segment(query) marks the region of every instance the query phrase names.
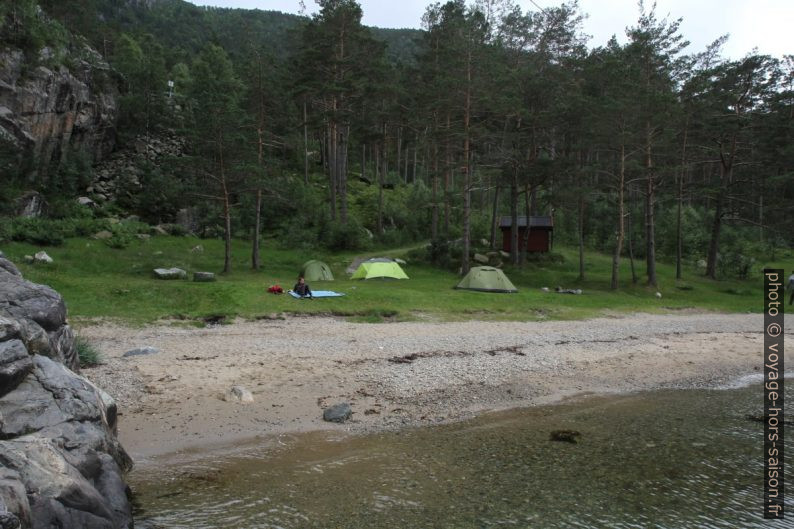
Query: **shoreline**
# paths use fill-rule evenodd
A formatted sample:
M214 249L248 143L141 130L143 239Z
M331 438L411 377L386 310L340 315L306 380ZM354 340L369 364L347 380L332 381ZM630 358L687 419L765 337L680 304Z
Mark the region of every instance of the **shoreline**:
M235 445L316 431L363 434L462 421L486 413L562 402L593 394L625 394L655 389L712 387L760 370L763 341L761 315L708 313L680 315L637 314L587 320L539 322L351 323L329 318L266 320L192 329L155 325L139 328L103 324L83 326L77 330L103 353L104 364L82 372L116 399L120 408L119 439L139 467L188 455L213 454ZM321 420L324 407L347 401L353 408L353 418L342 425ZM225 402L222 395L233 385L242 385L253 393L254 402ZM123 358L123 352L146 345L158 348L159 353Z

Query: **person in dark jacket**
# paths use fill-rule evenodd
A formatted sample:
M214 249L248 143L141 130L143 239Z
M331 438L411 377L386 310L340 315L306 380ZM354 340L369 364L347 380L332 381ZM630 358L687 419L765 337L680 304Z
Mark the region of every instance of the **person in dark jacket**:
M304 277L299 277L297 282L293 288L293 291L298 294L301 298L305 297L313 298L309 285L305 281Z

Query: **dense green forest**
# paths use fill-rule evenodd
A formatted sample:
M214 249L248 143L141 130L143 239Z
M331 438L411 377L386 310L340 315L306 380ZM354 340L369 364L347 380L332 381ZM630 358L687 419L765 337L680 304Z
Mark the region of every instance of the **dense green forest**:
M274 234L283 245L353 250L372 245L404 245L430 240L428 259L444 267L468 269L474 243L499 246L495 222L502 216L553 215L555 243L579 248L582 276L589 249L613 254L612 288L629 281L656 284L657 259L696 269L711 278L748 276L757 258L794 245L794 57L770 57L751 52L739 59L721 56L721 38L706 49L688 53L678 20L664 19L642 6L624 44L614 40L589 50L581 26L583 16L575 1L538 11L524 11L509 0L429 4L419 30L385 30L361 25L362 9L354 0L318 0L319 13L310 18L271 12L196 7L181 0L40 0L13 0L0 6L3 45L23 48L33 62L43 47L65 48L85 39L108 60L117 75L120 92L119 148L129 147L136 137L172 133L187 139L185 155L144 168L141 181L101 208L102 215L136 215L150 224L174 222L178 211L190 207L202 236L225 237L229 269L232 237L253 240L253 265L258 266L260 233ZM92 168L75 152L59 172L62 186L31 180L20 165L1 198L36 187L53 203L85 194ZM633 278L618 277L620 260L630 259ZM517 266L530 259L516 251L509 258ZM51 208L62 216L81 216L71 208Z

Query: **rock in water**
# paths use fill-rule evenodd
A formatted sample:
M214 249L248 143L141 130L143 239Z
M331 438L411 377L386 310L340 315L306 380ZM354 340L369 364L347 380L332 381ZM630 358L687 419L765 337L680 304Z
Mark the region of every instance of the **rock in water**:
M195 272L193 278L194 282L212 282L216 280L215 274L211 272Z
M338 403L326 409L323 414L323 420L330 422L345 423L352 415L352 410L350 404L346 403Z
M580 432L572 430L555 430L550 433L550 440L575 444L577 443L577 438L582 435Z
M232 402L249 403L254 401L252 393L245 387L236 385L231 387L224 395L224 400L228 402Z
M163 268L158 268L153 270L154 275L158 279L166 280L185 279L187 278L187 273L185 270L178 268L171 268L167 269Z
M149 346L138 348L125 352L121 357L143 356L147 355L156 354L160 352L157 348Z
M45 252L43 251L39 251L41 252L37 252L34 256L34 261L35 263L39 263L50 264L54 262L52 258Z

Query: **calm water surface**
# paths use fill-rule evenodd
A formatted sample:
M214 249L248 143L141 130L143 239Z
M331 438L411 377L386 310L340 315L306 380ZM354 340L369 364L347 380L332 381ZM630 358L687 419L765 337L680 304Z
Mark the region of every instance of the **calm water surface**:
M790 519L778 523L761 519L762 476L762 424L746 420L745 415L762 411L762 388L755 386L726 390L672 390L617 397L593 397L570 403L490 415L466 423L362 437L325 433L286 437L230 455L189 463L145 466L130 476L138 507L136 528L490 528L494 527L569 528L739 528L794 527L794 502L786 501ZM570 429L582 432L577 444L550 441L551 430Z

